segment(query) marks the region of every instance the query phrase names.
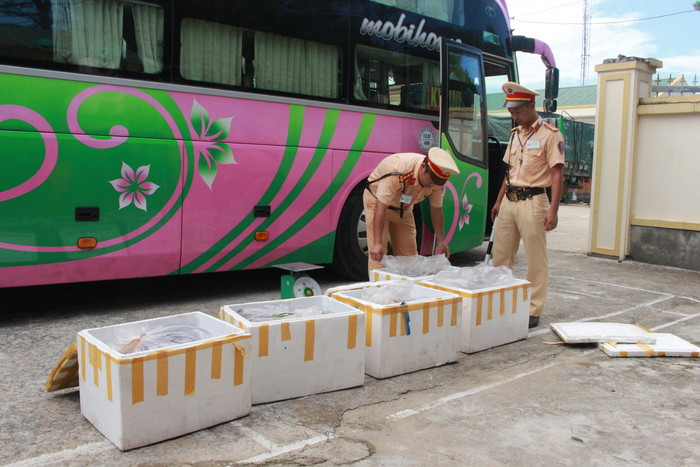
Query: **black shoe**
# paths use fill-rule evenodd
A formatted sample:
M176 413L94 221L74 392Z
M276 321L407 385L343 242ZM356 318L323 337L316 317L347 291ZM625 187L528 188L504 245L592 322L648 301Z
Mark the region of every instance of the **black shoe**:
M537 327L539 323L539 317L537 316L529 316L529 326L527 327L532 328Z

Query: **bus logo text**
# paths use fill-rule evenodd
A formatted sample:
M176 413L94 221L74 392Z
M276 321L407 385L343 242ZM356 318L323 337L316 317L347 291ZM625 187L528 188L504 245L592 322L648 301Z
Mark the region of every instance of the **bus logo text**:
M371 20L365 17L360 28L360 33L364 35L375 36L381 37L387 40L393 40L401 43L405 42L413 46L426 48L429 50L440 50L441 37L432 32L426 33L423 29L425 23L425 19L421 20L417 27L413 23L407 26L403 24L406 14L401 14L397 23L395 24L389 21Z

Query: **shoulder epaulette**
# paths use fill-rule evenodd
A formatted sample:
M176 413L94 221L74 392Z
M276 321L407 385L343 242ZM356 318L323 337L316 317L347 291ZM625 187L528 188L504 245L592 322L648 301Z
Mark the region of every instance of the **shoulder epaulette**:
M413 172L408 172L399 176L399 180L400 182L404 182L411 178L413 174Z
M544 127L552 131L557 132L559 131L558 128L548 123L544 123Z

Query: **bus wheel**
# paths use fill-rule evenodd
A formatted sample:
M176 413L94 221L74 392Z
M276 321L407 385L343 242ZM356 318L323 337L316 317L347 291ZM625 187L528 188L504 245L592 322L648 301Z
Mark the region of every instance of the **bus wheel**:
M332 266L336 272L351 279L364 281L368 280L368 244L363 202L362 198L364 186L360 185L353 190L347 200L342 210L337 228Z

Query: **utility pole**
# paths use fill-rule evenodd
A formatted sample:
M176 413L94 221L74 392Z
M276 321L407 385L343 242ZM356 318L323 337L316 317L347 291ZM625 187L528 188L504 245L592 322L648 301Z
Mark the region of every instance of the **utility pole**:
M588 69L589 55L590 27L590 22L591 18L589 6L589 0L584 0L583 24L582 39L581 71L581 85L585 85L586 78Z

